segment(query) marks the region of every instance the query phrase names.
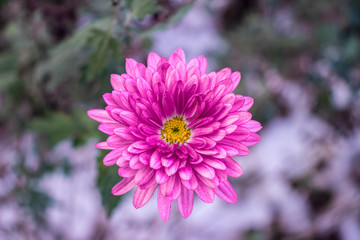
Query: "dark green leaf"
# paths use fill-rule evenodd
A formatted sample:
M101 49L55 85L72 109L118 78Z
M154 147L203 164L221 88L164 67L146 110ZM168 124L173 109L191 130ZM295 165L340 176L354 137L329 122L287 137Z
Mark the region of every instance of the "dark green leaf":
M98 176L97 185L99 189L101 196L102 204L105 209L108 216L111 216L112 213L118 204L121 198L120 196L114 196L111 192L113 186L121 180L121 177L118 176L118 172L116 167L114 166L109 166L111 167L104 166L102 160L106 154L105 151L98 159Z
M142 20L145 16L149 14L153 14L157 12L162 8L156 4L156 0L133 0L131 6L131 14L136 18L140 20Z

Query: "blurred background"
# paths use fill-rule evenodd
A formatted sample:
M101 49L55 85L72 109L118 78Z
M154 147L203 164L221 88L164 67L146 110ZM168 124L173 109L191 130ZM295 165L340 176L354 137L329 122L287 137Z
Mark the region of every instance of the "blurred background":
M91 0L0 0L0 239L192 239L242 239L249 240L280 239L339 239L360 240L360 1L354 0L198 0L115 0L111 1ZM102 94L111 91L110 73L124 73L124 61L127 56L144 63L149 50L167 57L180 46L186 51L187 59L205 54L209 63L209 73L227 66L242 73L242 79L235 93L253 97L256 101L251 111L254 119L260 121L264 127L260 132L261 142L250 149L250 156L235 159L243 166L244 174L239 178L231 180L238 194L238 204L228 204L217 198L213 204L206 204L196 199L193 213L187 220L182 219L174 204L169 222L163 223L157 211L156 199L152 199L145 207L135 211L132 205L132 192L120 197L111 195L111 188L119 179L116 166L106 167L101 164L106 151L95 150L94 143L107 137L97 130L97 123L87 117L86 110L93 108L104 108Z

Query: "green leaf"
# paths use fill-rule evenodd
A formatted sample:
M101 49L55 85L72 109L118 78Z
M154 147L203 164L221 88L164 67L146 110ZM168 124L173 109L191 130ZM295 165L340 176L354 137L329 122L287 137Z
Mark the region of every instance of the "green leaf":
M41 62L37 65L33 75L35 84L41 84L47 77L49 80L46 86L48 91L55 91L57 87L64 82L73 79L80 79L81 75L81 68L87 63L89 52L87 46L94 30L101 31L105 29L108 29L111 24L111 19L106 18L93 23L79 30L74 32L74 34L51 50L49 58Z
M87 65L86 69L85 80L88 81L92 80L101 73L107 68L109 64L109 60L110 60L112 56L115 60L120 61L121 57L121 46L118 40L112 36L110 30L93 29L91 35L89 39L89 43L94 47L94 51L90 55L87 61Z
M160 6L156 4L156 0L133 0L131 6L131 14L136 18L140 20L144 19L145 16L149 14L153 14L159 11L161 8Z
M121 198L121 196L114 196L111 191L113 186L121 180L121 177L118 176L118 172L116 167L112 166L108 167L103 165L102 159L105 157L106 153L105 152L98 157L98 175L97 184L99 191L101 195L102 204L108 216L112 216L111 215L113 211L119 203Z
M8 89L16 80L17 74L17 65L18 63L15 54L4 54L0 56L0 80L1 78L0 85L0 91Z
M65 114L60 112L53 112L48 114L44 117L32 119L30 123L30 128L39 133L46 136L48 140L50 145L53 145L62 140L70 137L75 130L75 125L70 115Z
M45 116L32 119L29 124L29 127L34 131L41 134L46 137L50 145L54 145L62 140L69 138L73 138L75 140L75 144L79 145L83 143L88 139L95 136L98 136L98 131L96 131L96 122L90 119L86 114L85 110L80 110L70 113L72 114L67 114L60 112L48 112Z

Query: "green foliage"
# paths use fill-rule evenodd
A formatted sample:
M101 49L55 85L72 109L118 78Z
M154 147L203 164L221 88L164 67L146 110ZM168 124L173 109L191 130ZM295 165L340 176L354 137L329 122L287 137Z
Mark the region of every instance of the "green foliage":
M72 79L81 79L82 69L87 63L92 66L96 65L90 61L104 60L92 57L89 58L88 44L94 36L94 32L101 32L108 27L111 21L110 19L103 19L89 25L76 32L71 36L51 50L49 54L49 58L38 64L34 72L34 83L38 85L42 83L44 79L48 78L47 90L53 92L59 85ZM100 45L95 45L95 52L99 51ZM103 69L96 66L96 73ZM102 67L106 66L106 63L98 62ZM104 45L105 51L109 51L106 48L109 45Z
M110 30L106 31L99 29L92 29L91 35L89 39L89 43L93 46L95 50L91 53L87 61L87 64L85 76L86 81L92 80L97 76L109 65L109 61L112 56L118 63L121 59L122 54L121 53L122 50L119 41L111 35Z
M96 130L96 123L89 118L84 111L75 111L71 114L67 114L60 112L51 112L47 113L44 117L39 117L32 119L29 123L30 128L36 132L41 134L45 136L51 146L55 145L57 143L62 140L69 138L73 138L77 144L83 143L87 139L98 134Z
M0 80L1 78L0 85L0 91L5 91L16 81L17 73L16 74L17 66L17 60L15 56L11 54L7 53L9 54L0 55Z
M117 172L117 168L116 166L112 166L110 167L104 166L102 161L106 154L106 153L103 152L98 158L98 174L97 185L99 189L101 196L102 204L104 207L108 216L112 216L111 215L113 211L119 203L121 199L121 196L114 196L111 192L113 186L121 180L121 177L119 177Z
M247 231L244 235L244 239L247 240L263 240L267 239L265 235L262 231L258 230L251 230Z
M156 2L158 1L154 0L129 0L128 3L131 13L131 15L140 20L144 19L145 16L149 14L153 14L161 10L161 8Z

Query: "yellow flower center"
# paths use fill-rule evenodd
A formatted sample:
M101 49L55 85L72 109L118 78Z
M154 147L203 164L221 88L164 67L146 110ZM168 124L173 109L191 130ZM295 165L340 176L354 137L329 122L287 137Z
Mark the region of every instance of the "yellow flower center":
M160 137L172 145L174 142L177 143L185 143L190 137L191 133L190 129L187 128L187 125L184 120L183 117L176 116L166 122L163 129L161 129L161 133L162 137Z

